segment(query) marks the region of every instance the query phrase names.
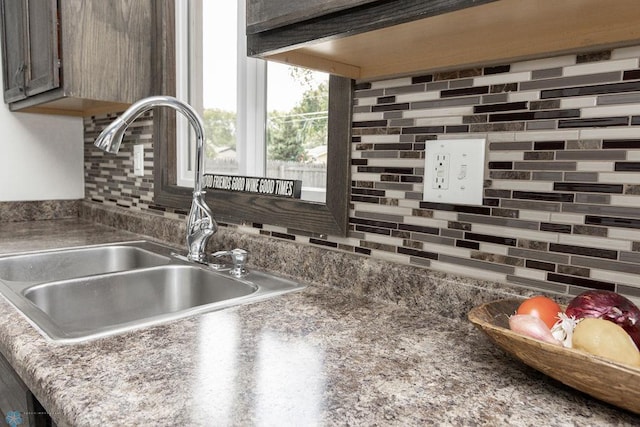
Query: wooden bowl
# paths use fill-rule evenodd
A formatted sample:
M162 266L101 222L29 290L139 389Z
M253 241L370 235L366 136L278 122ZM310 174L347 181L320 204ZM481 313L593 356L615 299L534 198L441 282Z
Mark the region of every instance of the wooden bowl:
M508 324L508 316L513 315L522 300L512 299L492 302L473 308L468 315L469 320L481 330L497 345L526 364L567 385L602 400L640 415L640 369L588 354L578 350L561 347L521 335L510 330Z

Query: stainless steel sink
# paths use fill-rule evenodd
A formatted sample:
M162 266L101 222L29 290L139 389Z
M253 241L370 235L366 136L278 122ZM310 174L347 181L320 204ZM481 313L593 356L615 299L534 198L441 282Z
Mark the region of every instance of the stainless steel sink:
M169 248L147 242L133 242L124 244L69 249L65 250L0 257L0 292L42 332L52 340L71 343L114 334L200 313L251 302L304 288L300 284L259 271L251 271L241 279L233 277L224 269L217 271L205 266L188 262L172 255ZM51 268L49 276L58 279L47 281L43 266ZM94 257L115 258L110 262L97 262Z
M164 254L153 252L147 248L153 248L157 246L141 242L134 242L126 244L84 247L5 256L0 258L0 280L28 282L40 282L58 280L104 273L142 268L168 264L171 260L169 253Z

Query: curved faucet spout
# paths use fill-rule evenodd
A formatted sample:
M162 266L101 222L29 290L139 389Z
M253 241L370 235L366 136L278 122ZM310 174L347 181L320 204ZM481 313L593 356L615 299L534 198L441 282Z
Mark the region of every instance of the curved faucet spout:
M164 106L172 108L184 115L194 129L196 137L194 190L190 213L187 219L187 234L188 258L193 261L200 262L206 262L205 248L209 238L217 231L217 224L214 219L211 211L204 199L205 193L202 189L202 184L204 165L204 130L203 121L195 110L189 105L173 97L167 96L152 96L138 101L132 105L119 117L115 120L99 135L94 144L99 148L109 153L117 153L122 142L126 128L145 112L155 107Z

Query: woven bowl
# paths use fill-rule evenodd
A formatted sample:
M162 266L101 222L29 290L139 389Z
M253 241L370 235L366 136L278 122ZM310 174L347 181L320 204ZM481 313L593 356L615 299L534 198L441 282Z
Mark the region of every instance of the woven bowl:
M473 308L468 315L469 320L482 331L497 345L526 364L547 375L567 385L618 407L640 414L640 369L588 354L578 350L557 346L518 334L510 330L508 324L508 316L513 315L522 300L511 299L492 302Z

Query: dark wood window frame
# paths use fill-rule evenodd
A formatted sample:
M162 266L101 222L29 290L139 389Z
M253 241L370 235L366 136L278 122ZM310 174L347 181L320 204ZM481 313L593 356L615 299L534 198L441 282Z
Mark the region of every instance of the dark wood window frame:
M215 190L208 190L206 197L216 219L221 222L270 224L307 232L345 236L347 231L350 183L351 115L353 80L331 75L329 86L329 114L326 204L267 196ZM154 114L154 200L156 205L189 210L192 190L176 185L175 113L165 109L155 109ZM174 0L154 1L155 34L153 40L154 86L158 94L175 95L174 14Z

